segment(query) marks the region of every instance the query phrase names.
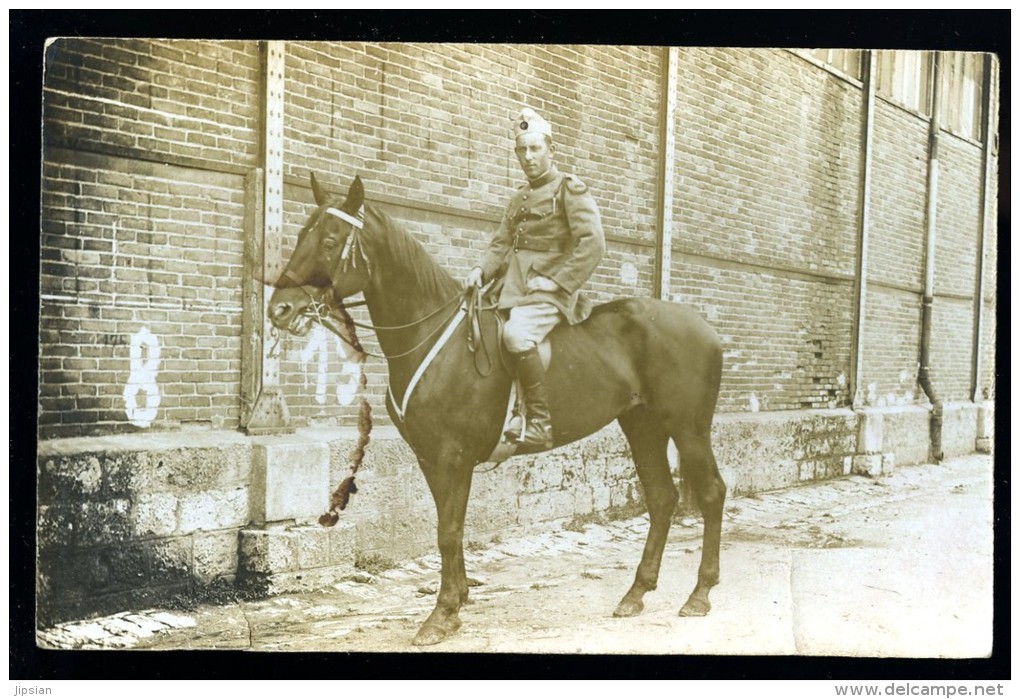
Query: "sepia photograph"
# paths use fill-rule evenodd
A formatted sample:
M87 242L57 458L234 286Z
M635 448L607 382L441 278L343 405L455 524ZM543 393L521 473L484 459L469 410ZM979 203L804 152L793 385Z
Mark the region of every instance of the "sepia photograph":
M942 48L682 45L640 42L351 40L64 35L48 36L42 49L36 388L34 411L34 644L46 651L249 651L268 654L460 654L616 657L759 656L782 658L986 660L993 655L994 598L999 197L1001 59L996 53Z

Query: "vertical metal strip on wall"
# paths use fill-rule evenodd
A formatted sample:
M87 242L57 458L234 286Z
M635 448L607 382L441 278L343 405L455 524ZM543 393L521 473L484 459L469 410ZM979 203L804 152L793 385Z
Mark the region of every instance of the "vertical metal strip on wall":
M285 59L285 43L281 41L264 42L263 91L261 149L262 181L260 221L262 225L261 237L261 277L264 282L272 284L282 274L283 180ZM280 334L268 321L268 302L271 295L263 285L260 296L255 302L260 313L258 324L261 355L259 392L246 425L247 434L261 434L288 431L289 414L279 383Z
M265 191L264 198L265 218L265 247L264 272L267 280L274 280L282 273L283 267L281 248L282 243L283 203L284 102L285 46L283 41L268 41L267 46L265 95L264 145Z
M862 407L864 402L863 380L864 340L868 260L870 194L874 129L875 83L875 52L870 50L862 52L863 102L861 124L861 149L858 187L857 254L854 289L854 340L851 347L852 371L850 393L854 408Z
M980 219L978 228L977 259L974 310L972 383L972 399L975 403L984 401L982 381L983 362L982 357L982 340L984 320L984 307L987 234L989 216L992 203L990 192L990 185L993 174L993 144L995 136L993 132L995 121L993 111L996 101L993 96L997 91L997 82L993 73L997 67L992 53L984 56L983 104L983 138Z
M263 235L264 231L262 198L264 191L264 171L260 168L253 168L245 178L244 198L245 206L243 235L244 239L243 257L241 338L240 425L248 425L261 390L263 346L265 286L261 278L264 262Z
M672 223L675 153L675 120L678 61L678 49L674 47L663 48L664 68L660 121L661 126L660 137L659 205L657 213L657 225L658 233L654 287L654 294L661 299L669 300L671 293L670 287L672 247Z

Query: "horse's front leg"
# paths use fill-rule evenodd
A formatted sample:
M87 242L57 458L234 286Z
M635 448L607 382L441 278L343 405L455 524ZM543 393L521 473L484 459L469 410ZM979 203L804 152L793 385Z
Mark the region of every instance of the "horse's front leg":
M437 507L438 523L438 544L441 555L441 584L435 609L425 621L414 640L414 645L431 645L441 642L460 628L459 611L468 598L468 587L464 563L463 544L464 525L473 469L471 464L461 463L461 459L452 459L435 464L419 461Z

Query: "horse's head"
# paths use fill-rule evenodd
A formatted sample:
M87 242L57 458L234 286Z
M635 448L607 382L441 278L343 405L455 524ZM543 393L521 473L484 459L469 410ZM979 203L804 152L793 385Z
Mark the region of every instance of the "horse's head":
M367 286L370 274L369 261L363 247L364 189L359 176L354 180L345 199L331 195L320 186L313 173L311 184L317 208L299 234L297 244L269 302L269 319L277 328L301 335L307 333L314 321L322 319L323 311L332 305L335 297L344 298L360 292Z

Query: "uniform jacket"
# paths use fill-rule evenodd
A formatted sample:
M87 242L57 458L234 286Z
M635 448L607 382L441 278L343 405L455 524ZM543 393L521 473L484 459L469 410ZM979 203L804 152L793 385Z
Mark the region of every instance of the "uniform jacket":
M595 270L605 251L605 241L598 209L586 185L573 175L564 175L553 166L544 176L519 188L512 197L503 215L500 226L483 258L481 266L485 280L498 279L491 293L498 294L498 307L505 309L531 303L552 303L562 312L570 325L586 319L591 311L591 301L578 291ZM536 292L527 290L526 281L534 273L553 279L560 288L554 292Z

